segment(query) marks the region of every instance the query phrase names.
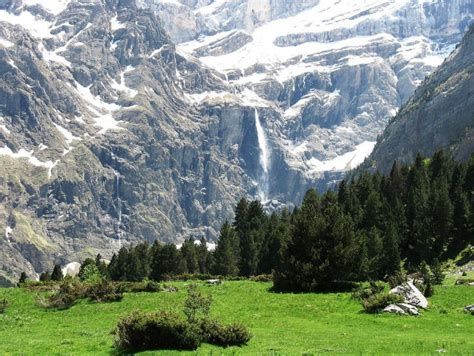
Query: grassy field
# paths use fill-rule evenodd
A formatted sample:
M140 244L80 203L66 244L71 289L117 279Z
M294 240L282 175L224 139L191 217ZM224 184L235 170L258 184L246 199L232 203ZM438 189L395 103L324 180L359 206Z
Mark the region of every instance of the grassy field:
M448 285L437 287L435 295L430 299L431 307L419 317L406 317L391 315L369 315L362 313L359 303L351 299L349 293L317 294L278 294L268 291L272 284L246 281L240 282L227 282L220 286L206 286L200 281L202 291L212 294L214 299L212 314L227 322L241 322L248 326L254 336L249 344L241 348L230 348L224 349L205 344L197 350L197 354L292 354L314 354L333 353L356 354L437 354L441 349L450 354L474 355L474 317L463 312L463 307L474 302L474 287L453 285L451 279ZM164 292L153 294L146 293L126 294L122 302L106 304L94 304L84 301L65 311L44 310L35 305L35 293L19 289L0 289L0 298L6 298L11 302L6 314L0 316L0 354L114 354L112 330L120 317L135 309L150 311L158 309L171 309L180 310L185 296L185 282L173 283L181 290L177 293ZM177 352L152 352L143 354L172 354Z

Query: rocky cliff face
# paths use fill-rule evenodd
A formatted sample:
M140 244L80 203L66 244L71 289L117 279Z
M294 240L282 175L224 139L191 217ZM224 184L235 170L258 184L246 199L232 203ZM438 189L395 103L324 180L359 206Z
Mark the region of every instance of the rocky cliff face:
M404 163L413 163L417 152L427 156L433 155L436 150L442 149L450 151L453 156L460 160L467 160L474 151L474 26L471 26L460 45L456 49L437 71L427 78L417 90L414 95L402 108L396 117L392 119L376 146L374 151L361 168L388 172L391 168L393 161L397 160Z
M362 161L372 150L375 139L389 118L412 93L417 84L441 62L461 35L471 18L474 6L471 1L365 1L361 6L345 0L337 4L325 1L221 1L197 0L169 1L135 0L0 0L0 232L0 274L12 277L24 269L31 275L51 267L54 262L65 263L99 253L109 256L122 245L145 240L178 241L191 234L215 238L220 223L232 215L232 207L240 196L260 197L273 203L298 203L308 187L316 185L322 188Z

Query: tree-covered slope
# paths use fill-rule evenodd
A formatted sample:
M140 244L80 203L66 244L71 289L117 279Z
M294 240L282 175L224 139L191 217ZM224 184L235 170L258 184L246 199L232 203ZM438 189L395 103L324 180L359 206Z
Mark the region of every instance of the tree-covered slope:
M365 162L364 168L379 170L383 172L388 172L394 160L406 163L412 162L418 152L426 156L431 156L436 150L441 149L449 150L457 159L463 160L467 159L474 149L474 55L474 26L471 26L460 45L456 49L437 71L427 78L414 95L392 120L380 138L372 154Z

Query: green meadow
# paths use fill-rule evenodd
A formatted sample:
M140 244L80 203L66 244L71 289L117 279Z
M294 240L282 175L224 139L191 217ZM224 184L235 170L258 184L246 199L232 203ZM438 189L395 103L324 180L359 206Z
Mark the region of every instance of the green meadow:
M241 322L249 328L253 336L248 345L241 347L231 347L226 349L204 344L197 351L189 354L207 354L316 355L328 353L341 354L435 354L440 353L474 355L474 317L464 312L463 307L474 302L474 286L455 286L452 279L447 279L445 286L437 286L435 295L430 298L430 308L419 317L412 317L381 314L371 315L363 313L359 302L351 299L350 293L304 294L280 294L271 292L271 283L244 281L227 282L218 286L208 286L201 282L197 282L204 293L212 294L214 300L211 313L225 322ZM0 354L23 354L28 355L49 354L118 354L113 347L113 337L111 333L119 318L136 309L150 311L162 309L180 311L186 294L185 282L172 283L179 288L179 292L141 293L127 293L121 302L100 304L82 301L65 311L45 310L36 305L37 293L23 289L0 289L0 299L6 298L10 304L5 314L0 315ZM156 351L142 354L176 354L176 351Z

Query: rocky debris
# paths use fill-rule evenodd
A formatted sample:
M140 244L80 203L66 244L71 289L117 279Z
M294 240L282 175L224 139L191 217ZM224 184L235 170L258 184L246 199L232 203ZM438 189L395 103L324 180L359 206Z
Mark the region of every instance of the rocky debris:
M389 292L392 294L396 294L401 296L405 299L405 303L424 309L428 308L428 301L426 298L411 281L408 282L394 288Z
M395 304L391 304L385 308L384 309L383 311L387 313L392 313L402 315L409 315L418 316L419 312L417 307L413 305L405 303L399 303Z
M474 315L474 305L470 305L468 306L467 306L463 309L467 312L472 314L470 315Z

